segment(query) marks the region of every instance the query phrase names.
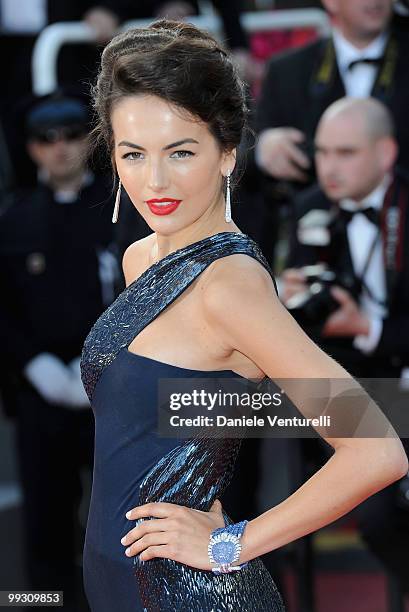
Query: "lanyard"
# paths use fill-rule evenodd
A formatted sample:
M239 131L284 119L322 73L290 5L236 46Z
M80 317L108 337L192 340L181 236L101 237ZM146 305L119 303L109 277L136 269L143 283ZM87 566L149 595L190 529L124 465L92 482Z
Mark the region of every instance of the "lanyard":
M398 178L393 182L388 191L385 198L385 202L382 212L382 222L381 226L384 239L384 258L387 287L387 296L392 295L402 268L403 262L403 252L405 213L409 196L409 192L406 183Z
M409 195L408 190L405 185L400 182L399 179L395 179L390 186L386 194L384 205L382 211L382 223L371 245L363 270L357 279L358 286L362 289L366 291L370 298L379 305L383 306L387 306L392 295L402 266L402 254L404 223L404 213ZM385 300L379 300L365 283L364 278L369 266L374 253L377 242L383 235L384 241L383 248L387 291Z
M387 299L381 300L375 296L372 290L368 286L364 280L364 278L367 272L375 251L376 246L381 238L381 231L379 227L369 249L365 263L360 275L356 277L357 282L360 289L366 291L371 300L381 306L387 306Z
M371 94L372 96L384 101L388 99L392 91L399 52L396 40L392 37L390 37L386 47L380 68ZM337 65L335 48L332 39L329 39L324 50L324 54L312 77L311 88L311 93L313 97L320 96L328 87L334 83L335 76L337 72Z

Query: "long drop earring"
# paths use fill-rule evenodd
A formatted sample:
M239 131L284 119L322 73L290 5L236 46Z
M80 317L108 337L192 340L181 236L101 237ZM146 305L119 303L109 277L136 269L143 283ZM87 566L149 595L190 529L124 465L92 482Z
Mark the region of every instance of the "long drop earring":
M227 179L226 197L225 216L225 220L226 222L230 222L232 221L231 212L231 185L230 187L231 179L231 172L229 172L226 177Z
M119 209L121 194L121 188L122 186L121 179L119 179L119 182L115 200L114 209L112 219L112 223L117 223L119 215Z

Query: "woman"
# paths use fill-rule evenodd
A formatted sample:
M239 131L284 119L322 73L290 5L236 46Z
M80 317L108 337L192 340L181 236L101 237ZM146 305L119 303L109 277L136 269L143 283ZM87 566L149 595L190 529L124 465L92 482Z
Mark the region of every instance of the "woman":
M259 556L334 521L372 494L401 477L407 471L407 459L397 436L381 439L325 438L336 451L325 466L287 500L251 521L233 525L217 501L228 482L239 446L238 439L189 439L182 442L155 434L158 378L226 378L234 375L247 379L284 379L311 378L352 380L346 372L309 340L278 300L271 271L257 246L229 219L230 181L246 118L245 91L228 56L209 35L188 24L160 20L144 30L133 30L116 37L105 49L94 95L99 121L97 130L108 144L120 181L114 217L118 214L120 188L123 184L135 207L154 231L150 236L129 246L123 260L127 288L98 320L86 340L82 360L82 377L96 417L94 476L84 555L84 581L87 595L93 612L132 611L283 611L282 600ZM294 386L293 397L302 412L308 412L307 403ZM218 546L217 535L227 536L228 542ZM374 417L380 417L376 407L372 407Z

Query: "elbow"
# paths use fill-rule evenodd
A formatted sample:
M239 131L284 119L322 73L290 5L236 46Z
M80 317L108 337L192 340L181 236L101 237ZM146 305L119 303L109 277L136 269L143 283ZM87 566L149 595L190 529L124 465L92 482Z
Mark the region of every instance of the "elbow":
M363 468L365 469L368 477L368 483L373 493L382 489L394 483L407 475L409 467L408 457L399 438L395 437L387 437L382 439L367 438L361 441L362 445L360 450L364 453L359 453Z
M397 475L396 480L400 480L399 479L404 477L408 474L409 468L409 463L408 458L406 453L403 448L402 451L402 456L399 464L396 469L397 471Z
M386 440L385 439L386 445L382 454L385 476L387 480L386 484L390 484L404 477L408 474L409 467L409 463L407 455L403 446L399 439L390 439Z

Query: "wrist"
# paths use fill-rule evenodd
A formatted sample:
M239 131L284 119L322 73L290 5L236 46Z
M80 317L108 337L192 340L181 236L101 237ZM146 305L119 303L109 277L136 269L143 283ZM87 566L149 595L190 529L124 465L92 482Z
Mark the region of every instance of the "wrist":
M241 545L242 547L238 563L244 563L249 561L259 556L256 550L255 533L255 529L254 520L248 521L248 522L241 538Z

